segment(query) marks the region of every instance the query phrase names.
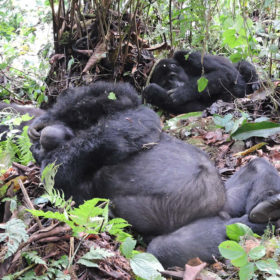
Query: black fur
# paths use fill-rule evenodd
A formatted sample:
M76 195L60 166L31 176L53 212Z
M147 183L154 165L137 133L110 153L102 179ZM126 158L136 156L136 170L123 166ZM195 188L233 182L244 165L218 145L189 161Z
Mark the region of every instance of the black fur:
M203 110L219 99L226 101L230 101L236 97L243 97L247 94L252 93L259 86L257 73L253 65L245 61L242 61L235 65L225 58L220 56L215 56L207 54L203 57L203 69L201 61L201 53L197 52L189 53L185 51L177 51L172 59L163 59L156 65L151 78L151 84L145 88L143 94L147 102L157 106L171 113L183 113ZM197 80L202 76L202 68L204 71L204 75L208 80L208 84L205 90L198 92Z
M226 183L226 193L227 199L222 212L227 212L232 217L223 218L218 216L210 218L203 218L181 228L170 234L157 237L150 243L147 250L158 258L165 267L177 265L184 266L186 262L192 258L199 256L201 260L208 262L214 262L213 256L219 257L218 245L226 239L226 225L237 223L242 223L248 225L255 233L262 234L266 228L270 214L265 211L273 209L261 209L262 218L267 217L260 223L253 223L252 220L259 217L252 217L251 221L248 219L248 215L254 207L264 201L269 200L276 196L277 205L273 208L278 210L278 219L280 216L279 210L280 205L279 200L280 186L280 178L278 173L268 162L263 159L255 159L232 176Z
M88 87L72 89L61 96L55 106L33 122L29 130L30 136L34 142L32 152L43 169L46 165L55 161L59 166L55 179L55 185L63 190L68 198L71 194L78 203L94 197L111 198L112 210L115 215L126 219L140 233L148 240L155 238L148 247L148 251L152 252L167 266L175 264L180 265L194 255L209 261L219 242L225 239L225 224L237 221L243 221L258 231L263 231L271 213L263 206L260 211L266 212L267 219L260 225L254 225L242 216L247 214L264 200L280 192L279 175L269 164L262 160L255 160L235 175L226 185L227 193L215 168L204 152L162 132L159 116L150 109L140 104L135 90L127 84L117 84L100 82ZM227 220L219 218L221 212L227 211L234 219L228 216ZM237 186L241 185L249 196L243 196ZM112 91L117 99L108 99ZM201 245L208 244L209 252ZM200 230L199 235L192 230ZM238 194L240 199L233 200ZM185 241L192 240L194 245ZM255 170L264 170L255 174ZM242 178L246 175L247 181Z

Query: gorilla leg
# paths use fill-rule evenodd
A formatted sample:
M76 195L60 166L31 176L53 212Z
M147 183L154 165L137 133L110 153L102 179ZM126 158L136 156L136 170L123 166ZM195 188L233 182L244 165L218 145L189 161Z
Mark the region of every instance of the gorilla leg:
M212 256L219 256L218 245L226 239L226 225L237 223L243 223L250 227L255 233L262 234L266 228L269 219L280 219L280 178L276 170L265 159L255 159L235 174L226 183L227 199L223 210L235 218L229 218L223 219L219 216L200 219L185 226L172 233L154 238L150 243L148 247L148 251L156 256L162 263L165 267L177 265L183 266L191 258L198 257L202 260L208 262L213 262Z
M147 251L157 257L164 267L179 266L183 267L192 258L198 257L203 261L210 263L214 262L213 256L218 257L220 256L218 248L220 243L226 240L226 226L235 223L242 223L248 225L255 233L262 234L268 225L264 224L256 224L249 222L247 214L239 218L233 218L228 220L224 220L220 217L206 218L198 220L188 225L183 227L172 233L167 235L159 236L153 239L148 246Z
M223 210L227 212L233 217L240 217L246 213L249 214L249 219L253 222L267 222L273 218L279 218L277 210L280 205L279 195L280 191L280 176L273 166L269 164L266 160L259 158L252 161L233 175L226 183L226 191L227 199Z

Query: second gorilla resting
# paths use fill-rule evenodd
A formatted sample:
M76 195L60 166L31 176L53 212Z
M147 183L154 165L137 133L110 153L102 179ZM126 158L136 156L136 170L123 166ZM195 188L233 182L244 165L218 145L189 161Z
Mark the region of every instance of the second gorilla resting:
M280 213L276 211L279 204L280 179L276 170L263 159L254 160L234 175L224 187L217 171L204 152L162 132L159 118L155 112L140 104L136 91L129 84L117 84L100 82L88 87L72 89L60 96L54 107L35 120L30 127L29 134L34 143L31 150L42 169L48 164L54 162L60 165L55 178L55 185L63 190L67 197L72 195L78 203L94 197L111 198L113 214L125 219L150 242L147 250L154 254L166 267L174 265L183 266L190 258L199 256L204 261L212 262L212 255L218 255L217 247L221 241L225 240L225 225L237 222L245 223L258 233L263 233L269 218L280 218ZM228 213L228 218L221 219L219 214L222 210ZM108 98L113 91L115 98Z
M248 62L243 60L236 64L232 64L227 58L223 57L206 54L203 58L203 69L201 62L201 52L195 52L189 53L186 51L177 51L174 55L172 59L163 59L159 61L154 70L151 77L151 84L145 88L143 94L147 102L172 113L184 113L204 110L206 108L219 99L226 101L230 101L234 98L239 97L243 97L247 94L251 93L259 87L258 76L254 67ZM197 81L201 78L203 70L208 82L206 89L199 93Z

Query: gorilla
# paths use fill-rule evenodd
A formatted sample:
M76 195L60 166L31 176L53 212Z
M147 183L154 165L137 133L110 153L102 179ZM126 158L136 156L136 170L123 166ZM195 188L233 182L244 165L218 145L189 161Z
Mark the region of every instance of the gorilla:
M280 186L280 177L277 171L264 159L259 158L252 161L233 175L225 184L226 192L226 202L219 216L199 219L169 234L159 236L153 239L148 246L148 251L156 256L165 267L176 266L184 266L189 259L199 256L201 260L205 261L209 263L213 262L213 256L219 257L218 245L222 242L226 240L226 225L237 223L242 223L247 225L256 233L263 234L269 220L278 219L280 216L280 196L279 192Z
M230 101L237 97L242 97L253 92L259 88L258 76L254 67L248 62L243 60L234 65L226 57L217 56L206 54L203 58L203 66L201 62L201 52L195 52L189 53L186 51L177 51L171 59L162 59L156 66L151 76L150 85L144 89L143 95L147 102L171 113L184 113L204 110L206 108L219 99L226 101ZM207 87L202 92L198 92L198 88L197 81L202 75L204 69L204 76L208 81Z
M67 197L72 196L77 203L95 197L110 198L114 215L126 219L147 241L151 241L147 250L154 254L167 267L171 265L182 265L193 256L198 256L209 262L220 241L225 239L225 225L237 221L244 222L257 232L262 233L271 217L278 219L280 213L275 213L279 199L277 195L280 191L280 179L275 169L262 159L255 160L241 170L229 180L225 188L217 171L205 153L193 146L185 143L163 132L158 115L146 106L140 104L137 94L130 84L116 84L105 82L99 82L90 86L71 89L59 97L56 104L42 115L34 120L29 129L29 135L33 142L31 150L42 171L47 164L55 162L59 167L55 179L55 186L63 190ZM197 228L200 233L204 232L203 240L197 238ZM198 246L198 241L209 247Z

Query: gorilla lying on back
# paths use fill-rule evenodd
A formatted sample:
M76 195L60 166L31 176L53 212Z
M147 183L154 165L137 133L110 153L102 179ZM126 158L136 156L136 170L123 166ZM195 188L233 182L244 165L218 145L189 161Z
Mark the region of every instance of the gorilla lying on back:
M49 163L56 162L59 166L55 179L55 185L63 190L68 198L71 194L78 203L94 197L111 198L113 214L125 219L141 234L148 240L152 240L147 250L154 253L165 266L182 265L191 257L198 256L207 261L211 260L211 256L221 239L224 239L225 224L238 221L248 224L258 233L262 233L279 200L276 194L280 193L280 180L278 174L269 164L262 160L256 160L239 172L242 176L233 177L226 191L217 171L204 152L162 132L159 116L150 109L140 104L137 94L129 84L117 84L100 82L91 86L72 89L60 96L54 107L35 120L30 127L29 134L33 141L32 152L42 169ZM212 233L203 235L204 240L196 240L197 233L191 230L206 231L210 228L221 233L217 237ZM224 209L236 219L223 220L217 215ZM193 244L209 241L209 252L199 246L192 248ZM250 181L244 180L243 173L251 176ZM240 196L238 187L242 188L244 195ZM259 219L263 224L255 224ZM167 242L160 242L163 238ZM273 218L279 218L278 214Z
M208 84L205 90L198 92L198 88L197 81L202 75L201 52L195 52L189 53L186 51L179 51L174 54L173 59L162 59L156 66L151 77L151 84L145 88L143 94L147 102L157 106L171 113L183 113L203 110L219 99L229 101L236 97L243 97L247 94L251 93L259 87L258 76L253 65L244 60L234 65L226 57L217 56L206 54L203 58L204 77L208 79Z

